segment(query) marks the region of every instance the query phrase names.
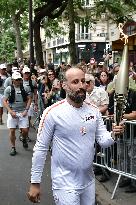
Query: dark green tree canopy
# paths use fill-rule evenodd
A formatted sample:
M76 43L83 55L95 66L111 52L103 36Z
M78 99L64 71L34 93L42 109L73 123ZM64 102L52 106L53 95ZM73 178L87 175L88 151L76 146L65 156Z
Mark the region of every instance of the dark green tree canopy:
M136 13L136 0L128 0L130 1L124 0L96 0L96 7L95 5L96 15L98 17L100 17L102 13L106 13L107 17L107 18L112 20L118 24L120 23L124 23L131 20L131 21L133 20L132 17L133 14Z

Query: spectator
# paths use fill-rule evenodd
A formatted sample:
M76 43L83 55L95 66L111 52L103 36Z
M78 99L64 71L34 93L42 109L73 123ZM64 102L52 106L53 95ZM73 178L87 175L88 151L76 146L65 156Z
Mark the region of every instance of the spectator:
M58 68L56 70L56 76L61 82L63 79L63 74L66 70L66 67L65 62L62 62Z
M29 92L27 88L22 86L22 78L20 73L16 72L15 71L12 75L13 84L12 85L7 87L4 91L4 95L3 102L4 105L8 111L7 128L8 126L9 132L11 147L10 156L15 156L17 152L16 151L15 143L16 139L15 135L15 131L18 125L22 132L23 140L22 140L24 149L25 148L28 148L28 144L26 140L26 138L28 135L28 117L27 113L29 109L31 102L31 97Z
M87 74L85 75L87 90L86 101L95 105L98 107L100 112L104 115L105 115L108 108L109 99L108 96L107 92L103 89L99 87L96 87L95 84L95 79L91 74Z
M92 104L96 105L99 109L99 111L103 114L101 115L106 115L107 109L108 111L108 106L109 100L107 92L102 88L98 87L95 86L95 81L94 77L90 74L86 74L85 76L86 84L86 88L87 92L86 97L86 102L92 103ZM95 166L95 173L97 172L102 173L102 176L100 180L101 182L105 182L105 181L109 180L110 176L110 172L108 170L104 169L102 169L98 167L96 168ZM97 145L97 150L95 151L100 152L100 147L101 146ZM100 160L99 158L98 160Z
M131 136L130 129L130 124L127 124L126 126L126 130L127 136L126 141L121 142L120 145L120 153L119 153L121 157L121 169L123 169L123 166L124 164L125 163L127 171L130 173L131 165L129 164L133 163L133 168L134 168L133 173L135 173L136 175L136 168L135 170L136 164L136 147L135 142L133 146L131 145L132 141L131 139L130 141L130 134ZM123 119L132 120L136 120L136 91L132 90L129 90L127 99L127 103L125 113L123 117ZM119 186L120 188L125 187L127 187L125 191L127 193L132 193L136 192L136 180L125 177L122 177L122 179L119 184ZM124 150L126 149L128 150L126 156L126 161L124 162L124 158L121 156L124 156ZM133 133L136 133L136 125L134 125L134 128ZM133 158L133 162L132 162L131 158ZM134 139L133 139L134 141L136 140Z
M3 123L3 118L2 120L3 116L3 102L2 99L3 101L4 89L4 85L5 81L8 77L6 69L7 68L6 64L1 64L0 67L0 125L4 124Z
M101 71L99 75L100 87L104 89L105 91L109 82L109 76L107 71Z

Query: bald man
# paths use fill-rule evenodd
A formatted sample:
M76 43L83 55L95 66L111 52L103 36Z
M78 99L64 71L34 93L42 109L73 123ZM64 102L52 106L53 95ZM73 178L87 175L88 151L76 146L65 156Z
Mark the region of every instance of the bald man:
M54 200L57 205L95 205L95 180L93 170L94 146L96 140L103 147L107 147L115 143L111 136L111 133L106 130L98 108L93 105L88 104L84 102L86 95L86 88L85 75L83 71L77 68L71 68L65 72L63 87L66 92L66 99L58 102L47 108L44 112L40 123L32 160L31 179L31 183L28 195L29 200L35 203L40 200L40 188L41 178L48 149L51 141L52 141L51 173L52 179L52 185ZM113 130L115 135L123 132L123 128L120 126L115 126Z

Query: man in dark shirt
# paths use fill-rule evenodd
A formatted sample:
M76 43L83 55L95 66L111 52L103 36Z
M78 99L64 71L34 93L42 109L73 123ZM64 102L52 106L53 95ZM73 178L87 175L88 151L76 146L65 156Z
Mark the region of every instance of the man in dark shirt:
M136 133L136 124L131 127L131 131L133 132L131 134L130 132L130 123L126 123L126 134L124 138L123 137L123 142L119 145L121 145L120 150L120 155L122 162L122 168L124 164L126 165L126 169L128 173L136 174L135 165L136 167L136 146L134 136L132 136L132 134L133 133ZM127 103L125 113L123 118L127 120L136 120L136 91L132 90L129 90L128 95ZM130 193L136 192L136 181L132 179L126 177L122 177L122 179L119 184L119 187L124 187L128 186L125 191L125 192ZM126 158L126 159L124 158L125 156ZM132 167L131 169L129 168Z

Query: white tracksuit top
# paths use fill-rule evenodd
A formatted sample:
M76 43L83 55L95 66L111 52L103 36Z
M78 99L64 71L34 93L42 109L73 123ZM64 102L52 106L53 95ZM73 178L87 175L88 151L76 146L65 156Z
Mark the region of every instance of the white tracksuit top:
M66 99L54 104L46 109L43 114L39 126L36 143L34 147L34 151L32 160L31 179L31 183L40 183L46 157L50 142L52 141L51 173L52 181L52 185L53 189L80 189L84 188L90 184L94 180L93 167L93 162L95 150L94 151L95 138L101 147L107 147L115 143L111 137L111 133L107 131L98 108L84 102L83 106L79 108L75 108L68 103Z

